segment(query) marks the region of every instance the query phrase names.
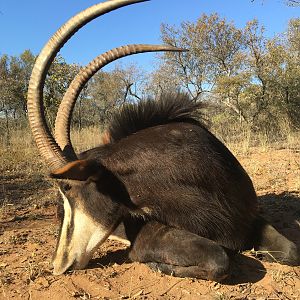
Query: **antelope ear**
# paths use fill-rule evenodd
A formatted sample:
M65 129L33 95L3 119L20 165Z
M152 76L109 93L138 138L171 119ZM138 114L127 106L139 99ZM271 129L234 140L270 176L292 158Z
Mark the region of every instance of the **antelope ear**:
M77 160L67 164L63 167L58 169L51 172L50 175L52 178L61 179L67 179L74 180L85 181L88 179L97 180L103 172L102 171L102 166L97 162L93 160Z

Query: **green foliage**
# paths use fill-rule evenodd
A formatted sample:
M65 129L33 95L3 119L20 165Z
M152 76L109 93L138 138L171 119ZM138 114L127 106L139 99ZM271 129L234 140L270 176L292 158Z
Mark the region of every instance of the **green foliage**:
M19 57L8 57L7 55L3 55L0 59L0 112L4 113L15 118L19 116L26 116L26 96L28 85L29 79L35 58L29 50L25 50Z
M56 115L58 107L69 85L79 70L79 66L75 64L67 64L62 56L58 55L55 59L50 68L48 74L46 78L44 92L44 101L45 111L49 121L51 128L54 124Z
M232 23L216 14L208 15L203 14L194 22L184 22L178 27L163 24L161 28L162 38L165 43L188 49L188 53L165 53L159 61L157 70L146 77L142 69L134 65L124 66L119 65L109 72L99 71L80 94L73 114L72 125L79 129L92 125L104 126L112 111L125 102L133 102L146 97L156 97L165 92L187 92L194 101L203 101L211 105L207 111L207 117L213 125L213 129L226 140L226 136L233 136L238 139L243 136L253 136L262 134L270 136L284 136L290 130L299 130L300 123L300 18L291 19L286 32L271 39L265 38L264 29L256 20L249 21L244 28L238 28ZM27 125L27 116L26 97L29 80L35 57L29 50L25 50L19 57L0 56L0 132L6 134L8 141L11 128L21 128ZM46 79L44 91L44 102L45 112L51 128L53 126L58 106L67 88L79 70L80 66L67 63L59 54L51 66Z
M281 123L288 124L291 130L300 129L300 101L299 96L300 90L299 75L300 67L299 63L300 53L300 18L290 20L287 32L272 39L267 39L264 35L264 28L255 20L249 21L243 29L236 28L233 23L221 18L216 13L209 16L204 14L195 23L185 22L178 28L167 25L162 25L162 38L165 43L189 49L189 53L179 54L168 53L163 56L161 66L156 72L154 76L159 79L159 74L165 74L165 66L168 66L168 79L177 84L177 89L187 91L195 101L206 101L215 108L210 110L210 117L227 126L226 117L231 123L237 123L242 128L247 128L253 132L261 132L266 130L275 134L280 134ZM221 114L218 118L216 114Z

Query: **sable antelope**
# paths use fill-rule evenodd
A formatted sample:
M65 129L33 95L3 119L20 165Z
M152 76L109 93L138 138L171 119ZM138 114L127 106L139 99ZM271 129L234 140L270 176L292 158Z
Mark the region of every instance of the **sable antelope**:
M101 55L80 71L71 84L63 99L58 112L54 139L47 126L43 112L43 89L45 76L55 56L62 46L77 30L96 17L123 6L144 1L140 0L111 0L92 6L71 19L57 31L42 50L33 69L28 92L28 115L34 138L41 155L49 166L51 177L55 178L63 201L63 213L59 237L53 261L54 274L61 274L71 267L80 269L86 266L96 248L105 241L118 225L123 221L128 239L131 243L129 257L134 261L144 262L168 274L208 279L219 281L228 276L231 252L252 248L271 251L274 258L282 263L297 264L299 259L296 246L280 234L259 215L256 195L250 178L233 155L194 115L199 106L183 95L164 95L160 99L143 101L135 105L127 105L114 115L108 130L107 144L87 151L77 156L70 141L70 121L75 101L81 89L91 76L107 63L123 56L145 51L184 51L170 46L130 45L114 49Z

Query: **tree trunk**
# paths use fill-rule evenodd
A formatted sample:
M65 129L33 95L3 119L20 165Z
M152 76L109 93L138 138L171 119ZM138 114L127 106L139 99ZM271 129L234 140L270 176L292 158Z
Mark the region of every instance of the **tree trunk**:
M8 110L5 110L6 126L6 145L9 146L10 140L10 134L9 121L9 117Z

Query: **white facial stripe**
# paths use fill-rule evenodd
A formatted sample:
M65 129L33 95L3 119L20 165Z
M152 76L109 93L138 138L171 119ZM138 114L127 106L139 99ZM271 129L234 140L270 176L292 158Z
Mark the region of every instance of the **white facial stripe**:
M64 201L64 218L58 245L54 261L53 260L54 272L55 275L61 274L67 270L74 262L75 269L82 269L87 265L97 247L106 240L115 228L113 224L107 228L97 222L83 210L83 208L76 206L72 210L69 201L62 191L60 189L60 192ZM74 227L71 236L67 235L71 222L73 215L73 223Z
M72 211L69 201L60 188L59 190L62 196L64 204L64 215L62 227L60 236L59 245L65 245L68 243L67 238L67 231L71 223ZM61 250L63 250L62 248Z

